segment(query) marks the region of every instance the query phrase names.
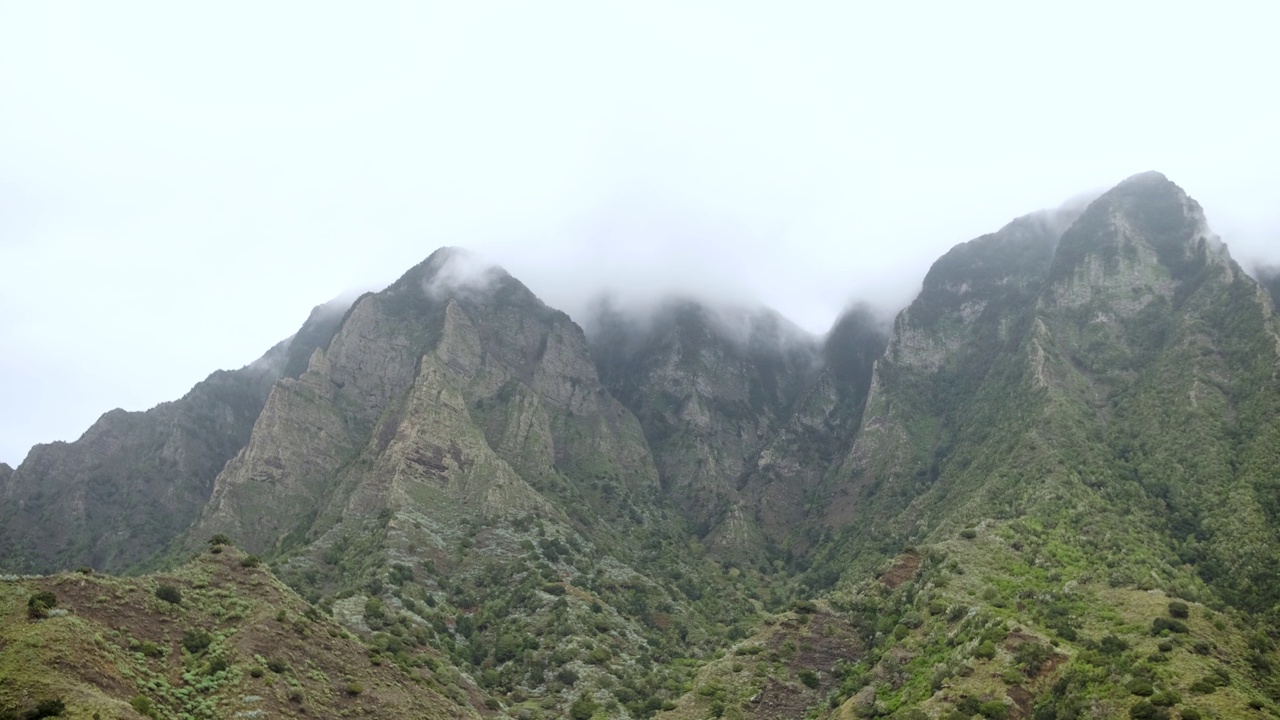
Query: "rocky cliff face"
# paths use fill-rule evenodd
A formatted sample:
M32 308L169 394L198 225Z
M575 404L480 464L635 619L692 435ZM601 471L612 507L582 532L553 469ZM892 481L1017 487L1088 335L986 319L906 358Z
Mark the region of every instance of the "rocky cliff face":
M821 369L814 383L794 402L788 416L756 454L739 481L742 511L719 531L716 543L734 543L734 537L760 533L771 549L787 545L796 553L804 553L811 547L820 526L814 522L824 505L823 484L842 455L848 452L860 426L870 386L874 364L884 351L888 336L885 325L868 308L853 308L841 316L825 339L821 351Z
M645 319L605 312L597 319L592 350L606 386L640 419L666 493L683 510L698 535L728 549L759 550L760 534L753 529L754 508L745 507L741 491L755 458L789 417L797 400L814 384L821 362L819 341L769 311L715 309L688 300L667 304Z
M497 268L463 282L451 275L466 256L455 250L439 251L385 291L358 299L325 350L317 350L300 379L282 381L273 391L247 445L218 478L208 508L192 532L193 543L216 531L234 535L259 552L272 549L293 533L321 535L328 527L385 510L439 511L444 504L453 508L452 517L506 517L528 512L559 515L533 485L554 496L589 498L586 509L608 513L655 489L655 474L636 421L600 386L581 330L565 315L547 307L515 280Z
M183 398L145 412L112 411L102 416L77 442L37 445L0 488L0 528L7 551L0 556L0 564L9 571L45 571L87 564L99 569L120 571L153 557L195 518L208 497L214 476L245 441L270 387L278 377L284 347L277 347L261 360L239 371L214 373Z
M128 570L154 558L192 523L208 501L215 477L245 444L274 383L288 374L292 357L310 354L324 339L325 327L340 319L347 306L339 300L316 308L298 335L277 345L257 361L239 370L214 372L182 398L143 412L112 411L104 415L77 441L37 445L7 481L0 477L0 535L9 551L0 555L0 568L12 571L46 572L86 565L113 572Z
M994 235L960 246L933 266L919 298L899 316L885 356L877 362L867 407L854 448L833 477L827 523L862 538L851 542L864 550L890 536L898 543L932 536L977 518L1037 515L1094 529L1084 534L1128 537L1094 549L1121 567L1139 553L1183 553L1190 536L1202 578L1214 580L1235 572L1250 578L1248 589L1222 587L1225 594L1247 604L1274 597L1278 587L1246 569L1276 562L1270 549L1243 559L1212 548L1275 547L1274 472L1262 470L1273 453L1258 445L1277 431L1272 413L1277 401L1275 322L1267 294L1232 261L1220 241L1208 231L1198 205L1161 175L1145 174L1129 179L1078 212L1019 220ZM1149 557L1118 573L1148 572Z

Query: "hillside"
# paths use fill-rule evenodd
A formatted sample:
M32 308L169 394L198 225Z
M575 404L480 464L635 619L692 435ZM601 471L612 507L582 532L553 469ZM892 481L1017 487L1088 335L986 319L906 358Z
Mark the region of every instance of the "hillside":
M182 400L142 414L110 413L79 442L38 448L19 469L0 466L2 567L21 570L170 568L169 574L124 580L94 573L15 580L6 585L6 700L20 714L42 699L63 699L70 713L119 708L139 691L170 713L221 714L251 695L270 713L302 712L280 683L300 690L315 715L433 713L442 716L665 718L1221 718L1280 717L1280 325L1271 292L1237 265L1195 201L1160 173L1141 173L1087 202L1030 214L947 252L927 273L918 296L888 327L866 308L851 307L824 338L811 337L771 311L676 299L647 312L603 306L584 329L508 274L454 248L440 249L384 290L322 311L254 367L213 377ZM322 631L329 665L300 643L279 645L309 679L243 676L273 656L261 649ZM185 623L226 630L215 650L183 654L176 646ZM26 599L47 588L60 599L51 618L26 620ZM241 567L239 550L209 554L208 539L226 536L272 568ZM215 680L216 711L176 689L200 683L200 667ZM171 583L189 600L171 607L147 593ZM130 656L130 639L169 647L164 657ZM164 465L169 447L198 464Z
M130 579L87 572L0 581L0 717L135 718L374 717L477 718L469 703L475 690L442 663L439 655L415 637L388 639L385 655L374 654L345 628L319 613L248 555L232 547L217 545L172 571Z

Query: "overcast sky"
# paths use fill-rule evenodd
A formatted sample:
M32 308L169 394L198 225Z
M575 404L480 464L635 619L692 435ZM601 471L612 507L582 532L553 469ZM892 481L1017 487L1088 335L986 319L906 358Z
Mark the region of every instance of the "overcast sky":
M0 0L0 461L17 464L32 443L74 439L108 408L140 410L180 395L214 369L242 366L297 329L311 307L351 288L382 286L441 245L463 245L499 262L551 304L573 312L604 286L635 302L674 290L771 305L813 332L822 332L846 303L862 297L892 309L910 300L930 262L952 245L997 228L1015 216L1105 188L1140 170L1160 169L1198 200L1239 261L1280 256L1280 139L1278 12L1274 3L856 3L584 3L48 2Z

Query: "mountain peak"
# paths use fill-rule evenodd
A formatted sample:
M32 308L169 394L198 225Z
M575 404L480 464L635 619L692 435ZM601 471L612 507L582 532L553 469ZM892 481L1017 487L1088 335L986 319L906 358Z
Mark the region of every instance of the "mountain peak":
M1132 185L1150 185L1173 184L1163 173L1154 170L1134 174L1117 185L1119 186Z

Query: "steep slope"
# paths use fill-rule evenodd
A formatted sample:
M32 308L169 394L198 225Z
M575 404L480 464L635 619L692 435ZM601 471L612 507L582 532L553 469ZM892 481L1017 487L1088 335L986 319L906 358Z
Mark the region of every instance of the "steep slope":
M666 493L685 514L699 536L730 556L759 557L762 536L744 518L755 514L745 507L741 490L752 461L787 420L797 399L812 386L820 363L818 341L770 311L718 310L690 301L671 301L644 319L604 310L594 322L593 353L607 388L640 419Z
M1269 293L1272 299L1273 306L1280 306L1280 266L1275 266L1267 265L1255 268L1255 276L1258 280Z
M888 338L885 328L868 307L853 307L839 318L822 344L821 369L814 384L794 403L788 417L755 456L738 484L745 510L721 530L721 539L754 531L766 537L770 548L786 548L786 555L792 559L807 552L821 533L813 521L823 506L821 485L833 466L851 447L863 415L876 360L883 355Z
M191 524L209 498L214 477L245 443L275 381L287 373L290 362L298 355L308 356L347 307L339 300L316 308L298 335L272 348L264 357L239 370L214 372L182 398L140 413L114 410L102 416L78 441L36 445L7 481L0 479L0 541L8 550L0 555L0 570L42 573L83 565L114 572L128 570L152 558Z
M833 541L819 548L810 577L844 573L851 583L912 542L953 561L951 571L982 580L957 597L936 580L918 591L937 592L1004 626L994 656L1018 659L1022 644L1059 642L1061 658L1034 683L1011 679L972 703L949 689L970 685L944 677L927 690L898 682L872 696L888 708L927 707L970 716L986 701L993 718L1006 712L1046 718L1075 716L1091 703L1105 715L1136 705L1135 716L1166 717L1164 707L1128 697L1127 685L1203 695L1205 685L1177 672L1211 673L1212 662L1164 668L1164 649L1144 660L1131 622L1150 623L1153 636L1185 633L1155 621L1150 592L1239 612L1231 651L1203 651L1228 665L1211 685L1235 688L1235 701L1274 711L1280 692L1270 677L1275 644L1265 636L1246 637L1276 604L1280 522L1275 514L1280 434L1280 343L1270 297L1234 263L1206 228L1199 207L1163 175L1136 175L1094 201L1060 233L1020 220L998 233L955 249L932 268L920 297L899 317L885 357L878 362L859 437L842 467L830 480ZM921 658L958 639L949 623L916 620L884 641L885 651L867 669L873 679L889 671L885 658ZM993 533L1012 553L1007 566L953 548L956 533L971 539ZM1212 631L1192 626L1192 636L1206 641L1229 624L1221 618ZM1030 630L1000 651L1014 623ZM1126 636L1123 648L1105 643L1107 633ZM847 711L872 712L879 705L865 702ZM921 613L919 596L903 599ZM959 665L979 670L969 655Z
M657 473L638 421L600 384L581 329L500 269L482 267L461 250L440 250L384 291L358 299L325 349L314 351L305 374L277 382L247 445L217 478L210 503L187 537L188 549L221 532L272 558L287 582L351 627L374 638L423 633L484 690L492 708L538 707L563 713L585 697L595 697L624 713L649 715L678 694L687 667L665 663L678 656L710 654L756 612L748 597L762 580L708 564L689 546L683 522L661 499Z
M581 331L565 315L546 307L515 279L495 268L464 282L452 277L470 258L459 251L442 249L381 293L365 295L356 302L325 350L317 350L300 379L281 381L272 393L247 446L218 478L210 504L190 537L197 545L200 536L225 531L259 552L274 549L293 533L323 533L325 523L339 523L405 504L463 503L459 510L479 517L516 515L531 511L555 515L529 481L574 497L591 493L595 509L616 513L632 494L652 493L657 481L636 422L597 382Z
M372 716L377 717L474 718L479 715L469 706L468 685L440 663L440 657L411 637L391 663L370 663L366 647L330 619L325 619L242 551L220 545L169 573L125 579L95 574L69 574L0 582L0 717L128 717L183 718Z

